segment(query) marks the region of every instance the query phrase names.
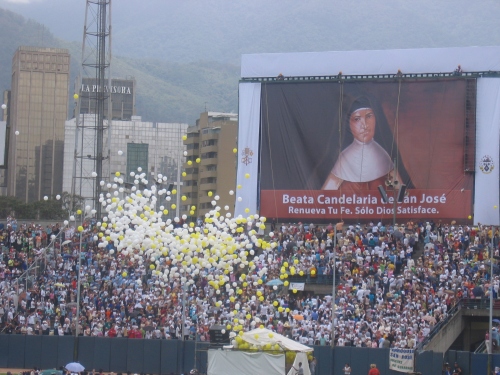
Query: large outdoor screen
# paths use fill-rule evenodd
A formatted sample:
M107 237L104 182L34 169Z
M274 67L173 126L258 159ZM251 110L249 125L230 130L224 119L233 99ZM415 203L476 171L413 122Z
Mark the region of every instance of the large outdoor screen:
M394 206L398 218L452 219L465 219L472 214L473 175L464 171L467 80L461 79L426 80L396 79L392 81L308 82L290 81L262 83L260 97L260 149L259 198L260 214L267 217L311 220L392 218ZM394 200L402 184L407 188L402 202L394 205ZM388 201L383 202L378 186L386 190Z

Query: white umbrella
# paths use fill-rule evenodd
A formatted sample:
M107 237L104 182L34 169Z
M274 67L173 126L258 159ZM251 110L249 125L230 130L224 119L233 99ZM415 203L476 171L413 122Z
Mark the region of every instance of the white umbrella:
M71 241L73 240L67 240L63 242L62 243L61 245L63 246L66 245L73 242Z
M68 370L72 372L80 372L84 371L85 368L80 363L76 362L73 362L69 363L64 367Z

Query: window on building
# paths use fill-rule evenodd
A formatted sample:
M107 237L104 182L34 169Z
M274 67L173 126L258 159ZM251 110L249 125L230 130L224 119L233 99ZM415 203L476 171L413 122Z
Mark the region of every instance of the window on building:
M136 172L137 174L137 170L140 166L144 171L148 171L148 151L149 145L143 143L139 144L133 143L127 143L127 181L133 183L134 177L130 176L130 172Z
M220 128L218 127L216 128L206 128L202 129L202 134L215 134L220 133Z
M216 146L218 144L218 140L216 139L208 139L210 140L206 140L202 142L202 147L212 146Z
M216 177L208 177L200 179L200 183L203 184L212 183L216 183L217 179Z
M186 168L185 170L186 174L198 174L198 168L190 167L192 168Z
M206 152L208 153L203 153L201 154L201 158L204 159L217 158L218 155L217 152Z

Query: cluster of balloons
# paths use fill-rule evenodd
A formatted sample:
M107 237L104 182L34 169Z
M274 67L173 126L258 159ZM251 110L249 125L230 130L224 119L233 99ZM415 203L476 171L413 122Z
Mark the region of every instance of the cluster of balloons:
M147 266L151 271L157 287L164 287L173 281L185 286L193 284L196 276L206 277L213 293L211 302L216 309L229 299L234 307L226 326L235 347L245 350L283 351L277 343L270 343L259 347L246 342L241 338L245 327L264 327L259 318L251 315L245 300L265 301L263 281L269 272L266 267L257 270L256 265L260 251L271 250L278 245L272 240L274 234L270 233L271 241L266 241L254 228L265 229L266 218L245 210L246 215L233 217L227 205L222 209L218 204L220 197L211 191L207 194L211 199L211 210L204 215L202 225L187 221L187 215L166 220L170 209L178 208L171 198L178 193L174 188L171 192L166 188L167 178L158 173L154 184L147 188L140 188L148 185L147 174L139 167L136 172L129 172L134 182L129 190L123 188L124 180L120 173L116 172L112 183L100 182L101 186L106 186L107 192L101 194L99 201L106 215L97 224L99 231L95 238L100 248L105 248L112 241L115 247L109 251L127 259L130 264ZM285 286L289 286L288 276L296 273L296 260L292 266L284 263L279 277ZM291 309L282 307L277 300L272 302L278 312L289 314ZM191 205L189 214L195 217L197 208ZM231 281L230 275L238 273L239 279ZM127 272L123 272L121 277L128 277ZM140 285L140 276L135 282ZM197 157L196 163L202 161ZM230 195L236 194L232 189ZM188 197L182 196L184 202Z
M255 229L248 230L249 224L253 227L264 229L266 218L255 214L233 217L226 206L223 211L216 203L221 197L210 192L212 209L204 215L204 223L200 227L194 222L186 222L187 215L164 220L170 209L176 209L175 203L171 203L172 196L178 194L175 189L170 192L161 185L167 182L165 176L157 175L157 184L141 190L139 184L147 184L146 175L139 167L137 172L131 172L134 183L128 195L122 186L123 179L118 171L115 175L113 183L100 182L108 188L107 192L101 194L99 201L106 214L96 226L101 230L94 239L99 241L98 247L105 248L112 240L117 253L137 265L143 264L151 269L157 284L161 287L174 280L186 285L194 283L193 276L204 275L217 296L223 296L236 303L244 288L252 282L254 287L262 284L262 277L267 274L267 269L263 268L257 271L259 278L256 282L246 274L256 272L256 251L276 248L276 243L266 241L259 236ZM230 274L238 271L242 273L238 281L230 282ZM251 297L263 300L262 291ZM190 215L196 214L196 206L190 206ZM219 308L223 301L217 300L214 305ZM235 324L232 329L242 329L241 324ZM142 283L138 278L137 283Z

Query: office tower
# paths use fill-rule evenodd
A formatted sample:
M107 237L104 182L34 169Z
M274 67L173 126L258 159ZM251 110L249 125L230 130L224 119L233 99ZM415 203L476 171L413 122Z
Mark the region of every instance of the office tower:
M45 196L52 196L62 192L62 181L64 137L64 127L68 109L70 55L67 49L30 47L22 46L14 53L12 68L12 83L9 113L9 140L7 184L7 194L18 198L26 203L41 200Z

